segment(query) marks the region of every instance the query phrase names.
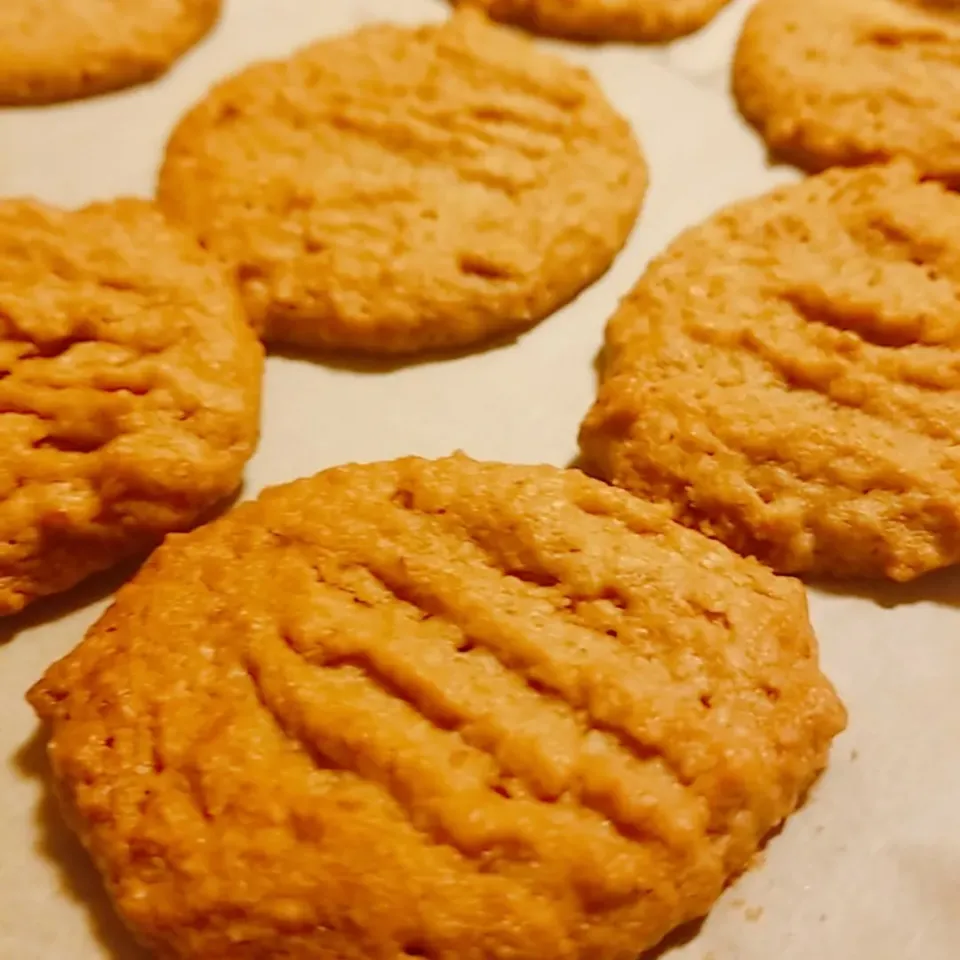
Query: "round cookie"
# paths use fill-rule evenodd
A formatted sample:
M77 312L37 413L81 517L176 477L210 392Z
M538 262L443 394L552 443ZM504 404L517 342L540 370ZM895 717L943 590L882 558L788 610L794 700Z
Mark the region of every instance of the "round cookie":
M316 44L285 61L258 64L217 86L180 124L169 144L159 183L159 199L167 213L193 228L205 246L234 268L252 322L265 340L307 347L397 353L467 346L528 327L568 301L607 269L634 224L646 183L645 165L629 125L615 112L589 74L535 48L527 39L465 10L443 24L412 28L381 24Z
M730 0L450 0L456 4L478 8L494 20L519 26L539 34L574 40L636 42L665 42L696 31L708 23Z
M50 727L50 758L69 817L98 865L120 912L146 944L180 959L288 957L311 960L419 957L435 960L624 960L709 908L730 877L746 867L767 833L789 814L826 762L830 741L845 724L845 711L819 668L802 587L671 521L665 511L574 471L477 462L457 457L344 466L274 489L196 532L167 540L73 653L50 669L28 696Z
M887 166L834 170L726 209L682 235L650 267L607 326L607 354L598 398L581 429L581 445L590 470L633 492L674 505L677 518L784 572L887 577L902 581L960 560L960 197L933 181L923 183L905 160Z
M153 546L166 532L188 528L239 486L242 467L256 446L263 350L245 322L239 298L218 266L186 235L169 225L151 203L126 199L66 213L31 201L1 200L0 205L0 615L12 614L37 597L63 590L128 555Z
M734 60L733 89L743 115L758 128L772 151L811 171L836 165L853 166L906 156L927 175L960 187L960 5L939 0L760 0L745 22Z
M0 7L0 105L39 105L86 97L143 83L159 76L213 27L220 14L221 0L2 0Z

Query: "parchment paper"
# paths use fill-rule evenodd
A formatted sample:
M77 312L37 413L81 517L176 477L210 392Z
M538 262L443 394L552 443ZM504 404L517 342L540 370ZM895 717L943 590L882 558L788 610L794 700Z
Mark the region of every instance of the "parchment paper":
M663 954L673 960L958 960L960 954L960 574L948 571L907 587L843 594L831 589L813 590L810 600L826 667L851 710L851 729L836 742L832 765L806 806L770 844L757 867L732 888L700 929L686 932ZM620 109L633 121L650 162L653 184L632 241L606 279L516 344L461 359L390 368L327 365L274 357L268 363L263 443L249 470L246 493L344 461L380 459L408 453L439 455L461 447L476 457L565 464L574 456L577 424L594 394L593 361L606 317L649 259L680 230L732 200L762 191L797 174L768 168L756 139L738 120L726 90L728 64L745 4L736 2L704 32L666 48L560 48L593 68ZM68 206L125 192L149 195L165 138L179 115L217 78L257 58L284 54L308 40L378 18L416 22L446 15L442 0L228 0L224 21L215 34L156 85L83 103L40 110L0 111L0 195L30 194ZM122 578L121 571L0 625L0 960L133 960L142 956L114 917L86 858L63 826L43 785L44 753L22 695L49 662L75 645Z

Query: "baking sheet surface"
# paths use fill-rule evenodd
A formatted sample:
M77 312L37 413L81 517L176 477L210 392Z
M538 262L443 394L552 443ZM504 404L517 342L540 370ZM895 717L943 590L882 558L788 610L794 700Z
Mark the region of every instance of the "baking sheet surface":
M912 585L853 595L814 589L810 600L826 667L851 711L851 728L836 743L831 767L808 804L770 844L757 867L730 890L706 922L663 954L671 960L958 960L960 944L960 575L948 571ZM593 397L595 356L606 317L649 259L678 232L727 202L762 191L797 174L768 168L754 136L739 122L725 89L729 60L746 3L734 3L704 32L666 48L561 48L595 70L614 102L634 124L650 163L653 184L631 242L608 275L574 303L514 344L460 359L394 368L321 364L275 357L268 361L262 445L248 472L245 494L347 460L373 460L411 453L439 456L459 447L479 458L567 464L574 455L577 424ZM0 111L0 195L29 194L68 206L121 193L150 195L164 140L179 115L218 77L258 58L282 55L309 40L379 18L416 22L445 16L440 0L230 0L218 31L157 85L92 101L42 110ZM113 917L92 868L60 821L42 782L43 750L22 694L49 662L70 649L101 610L120 577L112 574L0 625L0 960L134 960L143 956Z

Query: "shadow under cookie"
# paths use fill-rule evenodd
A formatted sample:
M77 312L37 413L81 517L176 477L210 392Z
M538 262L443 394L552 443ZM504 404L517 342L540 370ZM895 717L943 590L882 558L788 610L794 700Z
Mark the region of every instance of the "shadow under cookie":
M35 823L37 833L36 852L40 857L54 865L59 875L61 895L83 909L88 916L91 933L110 960L149 960L152 955L139 946L117 915L92 862L73 832L67 827L52 787L51 771L46 755L46 736L39 728L14 757L14 764L20 775L43 783L43 794L36 808Z
M144 553L138 557L129 559L107 570L89 577L68 591L46 597L32 604L20 613L0 619L0 645L13 641L22 633L45 626L104 600L113 594L136 573L148 554Z
M907 583L879 582L875 580L845 580L841 581L822 578L810 578L806 581L812 589L832 595L854 597L870 601L881 607L890 608L926 603L949 607L960 607L960 566L953 566L929 573Z

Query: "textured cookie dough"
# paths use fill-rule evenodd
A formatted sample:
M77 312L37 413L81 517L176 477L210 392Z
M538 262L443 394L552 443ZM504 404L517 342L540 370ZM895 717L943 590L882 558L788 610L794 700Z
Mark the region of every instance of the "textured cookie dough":
M802 587L669 520L667 512L574 471L475 462L462 456L341 467L269 491L206 528L166 541L75 652L51 668L29 697L50 728L50 757L69 815L102 872L121 914L146 943L183 960L430 958L436 960L622 960L659 941L672 927L706 912L729 878L747 866L765 835L790 812L826 762L830 741L845 724L845 711L819 668Z
M213 27L220 14L221 0L1 0L0 5L0 105L46 104L90 96L146 82L159 76Z
M960 187L960 6L953 0L761 0L747 18L735 57L732 86L743 115L757 127L773 151L807 169L818 170L834 165L853 166L904 156L912 159L925 174Z
M493 20L520 26L535 33L575 40L637 42L662 42L671 40L698 30L711 20L730 0L450 0L456 5L480 9Z
M599 398L582 426L581 443L589 468L632 492L674 505L677 518L784 572L879 576L905 580L960 560L960 198L935 182L922 183L905 160L888 166L832 171L728 208L679 237L651 266L608 325L605 368Z
M195 230L204 245L234 268L253 324L265 339L306 347L397 353L466 346L528 327L561 306L605 271L629 235L646 186L646 168L628 123L615 112L592 77L470 10L443 24L414 29L380 24L309 47L287 61L257 64L218 86L183 120L171 139L160 178L159 199L166 212Z
M165 533L190 527L211 507L234 491L257 439L262 349L245 323L239 298L218 266L185 234L167 224L153 204L127 199L67 213L30 201L0 200L0 615L14 613L35 598L67 588L132 553L153 545Z

